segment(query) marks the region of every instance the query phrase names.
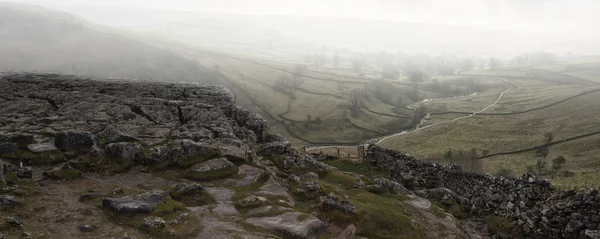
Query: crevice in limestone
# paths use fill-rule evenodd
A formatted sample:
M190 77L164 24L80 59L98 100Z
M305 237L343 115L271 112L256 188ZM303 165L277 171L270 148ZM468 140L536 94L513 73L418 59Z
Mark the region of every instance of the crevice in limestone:
M132 105L129 106L129 107L132 112L139 115L139 116L143 117L152 122L156 124L157 124L157 122L143 111L140 106Z
M47 102L56 110L60 109L59 108L59 107L54 100L50 98L46 98Z
M178 113L178 118L181 125L184 125L188 123L184 116L182 111L181 106L179 106L177 107Z

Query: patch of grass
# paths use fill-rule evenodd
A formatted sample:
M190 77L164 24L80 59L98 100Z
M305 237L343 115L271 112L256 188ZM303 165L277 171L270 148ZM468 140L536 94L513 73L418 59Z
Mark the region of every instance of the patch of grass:
M185 206L181 203L170 198L167 198L164 202L158 205L157 206L155 210L154 214L159 216L166 215L176 212L184 211L185 210Z
M133 216L120 216L112 210L104 209L104 211L109 217L113 221L118 224L121 224L144 232L154 237L161 238L192 238L202 231L203 227L199 222L198 218L190 214L186 217L179 217L180 214L188 211L183 204L168 197L164 203L157 205L155 211L149 214L140 214ZM163 218L167 223L164 229L149 229L144 227L143 224L144 218L149 216L155 216ZM168 235L170 230L177 232L177 236ZM176 219L180 222L176 224L168 223Z
M187 178L188 179L199 181L208 181L228 177L234 174L238 173L238 171L239 171L237 167L233 167L233 168L222 169L220 170L216 170L208 172L198 172L190 170L188 170L183 173L183 177Z
M279 155L271 157L268 159L279 169L284 170L283 155Z
M21 160L26 161L33 165L43 165L56 164L62 162L64 162L67 158L66 154L70 153L74 154L77 152L67 152L64 154L59 151L48 152L42 153L34 153L26 149L19 149L15 154L11 155L6 155L2 156L10 159Z
M185 205L188 206L201 206L205 205L214 204L216 203L216 200L207 192L203 190L202 190L189 195L182 195L174 191L169 191L171 198L172 198L179 201Z
M83 176L83 172L79 170L75 169L63 169L61 170L49 172L46 174L49 178L59 180L70 180L80 178L84 177Z
M338 172L330 172L323 178L323 182L325 182L329 184L334 184L338 186L340 186L344 188L349 188L357 184L358 183L357 179L354 178L348 175Z
M440 206L446 210L447 212L451 214L458 219L466 219L468 216L468 209L454 202L447 200L442 200L440 204Z
M361 190L357 189L351 189L346 192L350 197L350 201L357 207L358 215L358 221L354 222L357 227L357 235L372 238L426 238L422 229L414 229L410 223L413 218L417 220L413 215L420 215L414 208L393 197L384 197Z
M183 168L188 168L198 163L201 163L213 158L217 157L221 155L221 153L218 149L214 151L206 153L208 154L203 155L186 158L179 161L178 160L178 165Z
M262 182L255 182L253 183L245 186L241 186L232 188L235 192L234 196L232 198L233 201L236 202L240 201L248 197L253 193L257 191L262 187L264 183Z
M321 177L322 177L326 176L329 172L325 170L316 170L308 168L300 167L295 167L297 168L292 168L289 172L296 175L302 175L311 172L313 172L317 174Z
M342 171L351 172L365 175L365 176L373 178L380 177L386 177L386 172L374 166L364 163L356 163L348 160L336 159L334 160L324 161L328 164L337 168Z
M488 229L491 233L496 234L501 233L505 233L512 234L516 226L514 223L507 220L499 216L495 215L490 215L485 218L486 225L487 224L488 225Z
M5 173L4 176L5 180L8 185L12 185L18 183L19 180L16 174L17 173Z
M443 218L447 217L447 213L442 209L439 207L435 205L432 205L431 210L431 212L439 218Z

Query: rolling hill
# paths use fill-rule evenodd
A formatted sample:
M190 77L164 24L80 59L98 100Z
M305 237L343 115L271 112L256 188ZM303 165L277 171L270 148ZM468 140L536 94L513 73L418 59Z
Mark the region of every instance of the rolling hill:
M168 51L156 48L116 34L116 30L86 22L72 15L65 13L32 6L8 3L0 3L0 56L0 71L27 71L52 72L100 77L133 78L141 78L174 81L187 81L207 83L217 83L213 71L202 66L193 61L187 60Z

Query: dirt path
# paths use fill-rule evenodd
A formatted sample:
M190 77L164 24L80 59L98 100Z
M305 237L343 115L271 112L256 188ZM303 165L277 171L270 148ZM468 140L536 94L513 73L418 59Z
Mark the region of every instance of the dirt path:
M503 98L504 94L511 90L515 89L513 88L508 88L500 94L495 102L479 111L475 112L468 116L459 117L452 120L450 121L452 122L463 119L469 118L474 116L487 110L492 107L493 107ZM522 87L519 85L513 82L509 81L504 78L500 78L507 83L511 84L517 87L517 89L521 89Z
M464 119L472 117L489 109L490 108L495 106L503 98L504 94L511 90L517 89L517 90L522 88L522 86L515 83L504 78L498 78L505 82L514 86L513 88L509 88L502 92L498 97L496 101L480 110L471 114L467 116L460 117L444 122L440 122L423 127L420 127L420 125L424 124L429 115L424 118L419 125L415 130L408 131L404 131L389 135L379 139L375 139L367 140L367 142L377 140L374 144L379 144L386 140L390 138L395 137L413 132L416 132L430 127L439 124L453 122ZM308 147L304 150L309 151L330 148L342 147L342 145L332 145L328 146ZM467 96L474 96L472 94ZM362 145L367 145L367 143Z

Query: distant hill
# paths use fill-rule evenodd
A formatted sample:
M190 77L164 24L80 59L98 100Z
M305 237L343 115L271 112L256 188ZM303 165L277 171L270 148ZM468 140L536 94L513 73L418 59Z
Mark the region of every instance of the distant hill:
M100 77L120 77L153 79L171 81L189 81L205 83L217 83L213 71L204 67L193 61L188 60L168 51L152 47L131 39L115 34L116 30L92 24L66 13L26 5L6 3L0 3L0 57L0 71L30 71L53 72Z

